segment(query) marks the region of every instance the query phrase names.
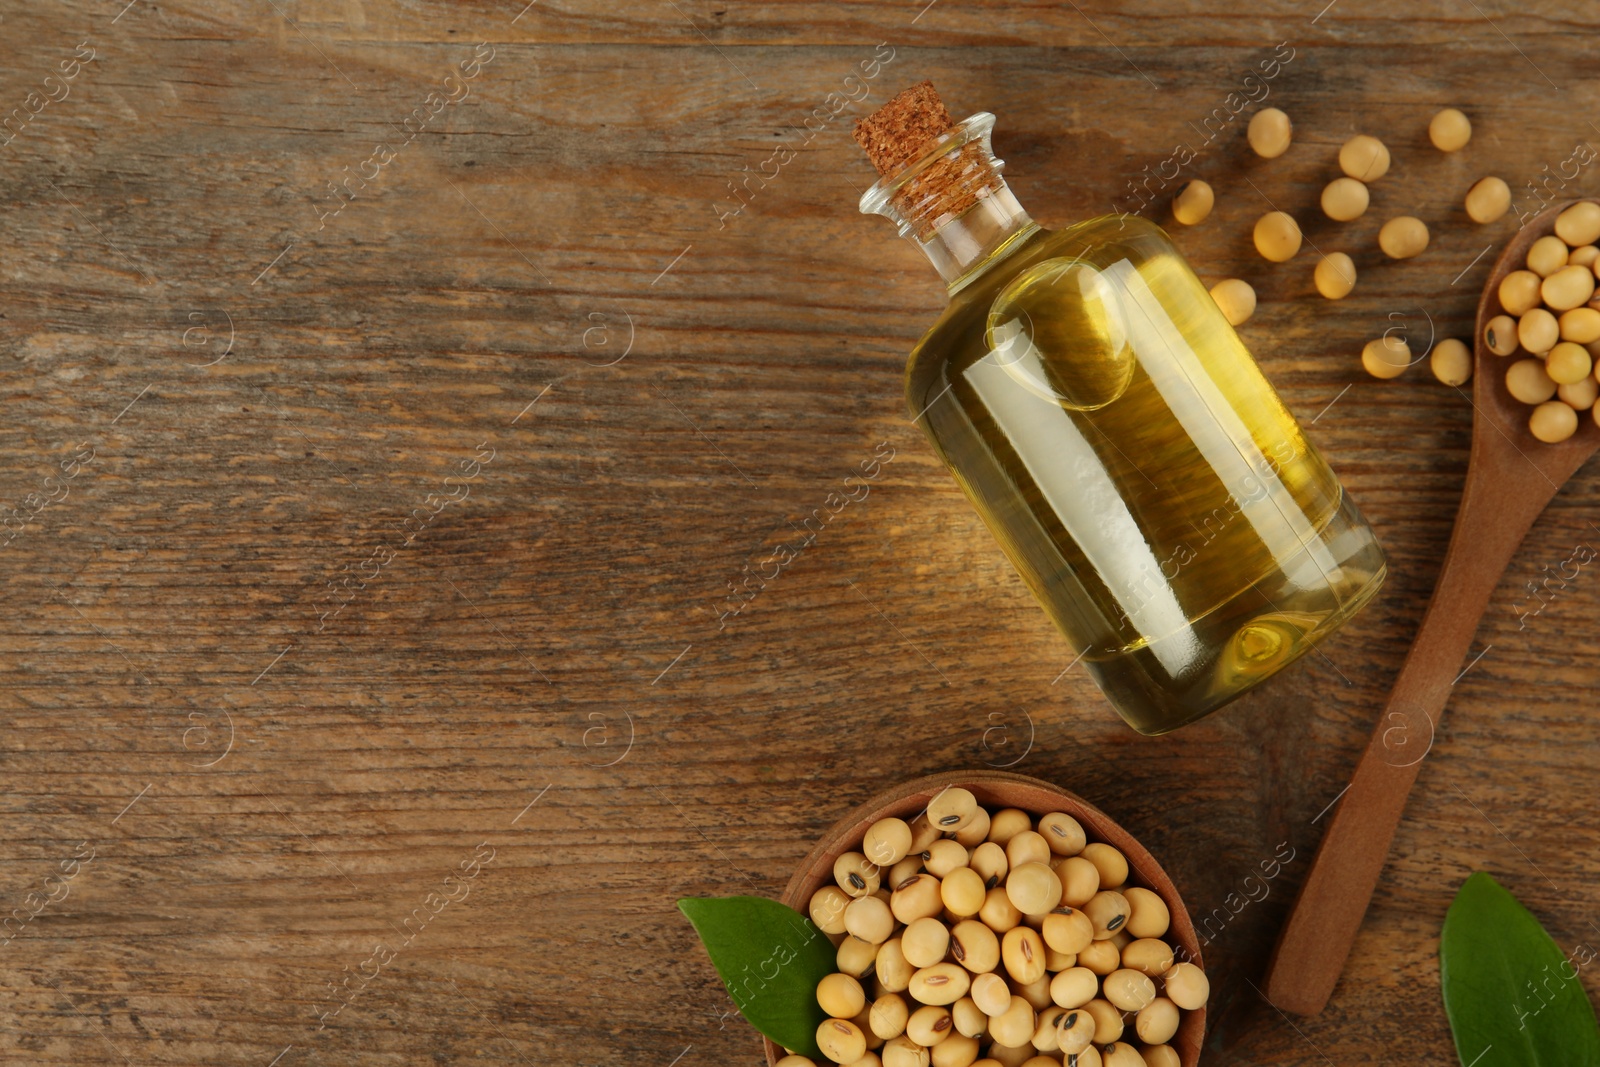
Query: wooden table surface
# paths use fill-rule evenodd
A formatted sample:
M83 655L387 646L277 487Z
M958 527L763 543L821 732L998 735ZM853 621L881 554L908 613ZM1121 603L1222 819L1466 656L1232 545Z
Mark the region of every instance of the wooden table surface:
M1500 173L1528 212L1544 197L1599 191L1600 87L1591 48L1600 19L1591 3L1153 0L1150 4L586 2L11 2L0 7L0 193L1 501L0 746L1 1059L7 1064L756 1064L759 1049L673 902L683 895L778 892L815 838L847 808L893 780L942 769L1003 765L1068 786L1139 834L1212 927L1210 1064L1452 1063L1437 981L1436 934L1457 885L1473 869L1492 870L1569 949L1600 939L1593 716L1600 585L1590 566L1537 601L1525 590L1599 539L1593 467L1563 490L1500 585L1430 751L1367 923L1333 1003L1319 1018L1289 1021L1256 993L1272 941L1420 619L1446 543L1464 472L1471 404L1419 368L1391 383L1361 373L1360 345L1396 325L1414 340L1469 334L1477 290L1517 218L1478 228L1459 206L1473 179ZM945 300L930 266L855 202L874 175L848 133L853 120L918 79L933 78L957 114L992 110L1013 190L1046 226L1135 205L1126 192L1185 146L1220 200L1210 221L1174 236L1206 281L1244 276L1262 300L1242 334L1380 534L1393 568L1383 595L1316 654L1240 703L1166 738L1144 739L1119 724L908 419L901 398L903 358ZM1384 136L1396 158L1366 218L1336 226L1315 208L1340 143L1359 130ZM1310 247L1285 266L1255 256L1248 231L1269 203L1298 215L1313 246L1354 255L1361 282L1337 305L1314 295ZM875 456L869 493L835 514L777 576L762 562ZM1248 153L1243 125L1268 102L1294 116L1295 145L1272 162ZM1422 257L1384 264L1374 234L1392 214L1418 214L1435 234ZM1473 143L1448 158L1426 144L1427 118L1449 104L1472 115ZM1292 849L1277 879L1249 878Z

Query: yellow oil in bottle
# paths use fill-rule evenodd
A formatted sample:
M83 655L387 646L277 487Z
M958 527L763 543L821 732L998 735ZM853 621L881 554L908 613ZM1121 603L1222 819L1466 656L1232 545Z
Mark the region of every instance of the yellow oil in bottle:
M1200 281L1158 227L1137 218L1104 217L1054 233L1028 225L967 267L946 311L913 351L907 370L907 405L1031 588L1119 712L1140 732L1160 733L1193 720L1236 697L1299 657L1371 598L1386 574L1383 551L1325 463L1300 430Z

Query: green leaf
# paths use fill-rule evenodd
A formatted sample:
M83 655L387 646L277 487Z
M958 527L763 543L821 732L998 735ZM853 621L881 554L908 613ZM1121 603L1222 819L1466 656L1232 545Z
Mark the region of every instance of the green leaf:
M1447 913L1440 938L1440 972L1443 997L1460 1061L1466 1067L1600 1067L1600 1032L1593 1009L1577 976L1578 969L1595 957L1594 951L1583 945L1570 962L1532 914L1485 872L1469 875Z
M836 952L831 942L807 917L776 901L751 895L720 898L689 898L678 900L678 906L694 926L728 992L747 1021L781 1047L818 1059L821 1055L816 1043L816 1029L826 1018L816 1000L816 988L821 979L836 970Z

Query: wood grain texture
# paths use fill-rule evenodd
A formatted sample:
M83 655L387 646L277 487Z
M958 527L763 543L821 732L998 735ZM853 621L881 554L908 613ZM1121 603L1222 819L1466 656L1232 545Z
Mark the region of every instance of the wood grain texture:
M1468 871L1489 868L1570 948L1593 941L1600 838L1593 816L1596 579L1587 569L1539 606L1525 589L1595 538L1592 466L1557 495L1495 591L1447 721L1429 752L1345 978L1322 1016L1290 1026L1255 990L1279 924L1419 622L1460 496L1472 409L1418 369L1391 383L1365 378L1358 351L1389 326L1464 337L1490 264L1517 221L1474 227L1459 204L1472 179L1495 171L1519 192L1598 134L1593 6L1159 2L1150 5L599 3L137 3L0 4L0 111L32 115L0 150L0 350L4 355L0 501L28 518L0 555L7 610L0 626L0 916L21 908L0 949L0 1059L33 1064L759 1064L761 1052L672 903L681 895L779 891L825 827L888 783L932 771L1006 764L1084 795L1146 844L1185 893L1214 982L1205 1064L1447 1062L1434 947L1447 903ZM904 414L903 358L944 300L921 255L854 206L872 176L847 124L903 85L928 77L958 114L989 109L1014 191L1047 226L1106 211L1184 142L1220 198L1211 220L1174 236L1206 280L1244 276L1262 299L1242 334L1380 533L1393 569L1381 598L1315 655L1260 692L1172 737L1145 739L1119 725ZM1240 115L1206 143L1203 122L1282 41L1295 50L1267 97L1295 117L1295 146L1272 162L1249 156ZM1338 227L1315 210L1342 140L1361 129L1385 137L1396 158L1364 219ZM853 503L731 619L725 596L885 441L894 456ZM800 148L794 131L884 41L895 53L869 89ZM1285 266L1260 261L1248 232L1270 203L1301 218L1309 247ZM1414 261L1381 263L1374 234L1395 213L1425 218L1435 241ZM1310 284L1314 249L1350 251L1361 275L1350 299L1322 302ZM1473 144L1448 158L1426 145L1427 118L1449 104L1473 116ZM731 219L730 188L788 137L795 156ZM494 49L456 104L427 104L483 41ZM328 184L373 169L379 143L393 152L335 216ZM1283 843L1297 854L1269 884L1259 870ZM1556 195L1596 193L1592 164ZM61 63L92 48L59 100Z

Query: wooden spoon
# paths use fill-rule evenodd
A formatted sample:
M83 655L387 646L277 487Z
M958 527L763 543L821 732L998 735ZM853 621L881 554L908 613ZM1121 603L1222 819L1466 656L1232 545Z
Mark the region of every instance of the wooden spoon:
M1181 953L1178 957L1203 968L1200 940L1174 883L1146 849L1110 817L1071 792L1043 780L994 769L939 773L902 783L877 794L837 821L802 861L779 899L804 914L812 896L823 884L833 884L834 862L845 852L858 849L866 830L879 819L892 816L910 821L926 809L930 800L952 785L969 789L980 803L991 810L1013 806L1034 815L1060 811L1071 815L1081 823L1091 840L1109 843L1123 853L1130 867L1129 884L1146 886L1163 899L1170 913L1170 928L1164 939ZM1204 1035L1206 1008L1183 1012L1178 1030L1169 1043L1178 1056L1180 1067L1197 1067ZM769 1039L763 1038L768 1065L775 1065L785 1054Z
M1499 283L1509 273L1523 267L1530 244L1553 231L1555 217L1575 200L1548 208L1520 230L1497 260L1478 305L1473 384L1474 419L1468 473L1450 544L1429 607L1367 747L1333 817L1268 966L1265 996L1277 1008L1307 1015L1319 1013L1331 995L1352 946L1380 874L1408 796L1492 593L1523 537L1561 486L1600 445L1600 428L1586 411L1579 413L1580 426L1574 437L1555 445L1538 442L1527 429L1531 408L1508 395L1504 380L1506 369L1526 352L1500 358L1488 349L1483 335L1490 318L1505 313L1498 298Z

